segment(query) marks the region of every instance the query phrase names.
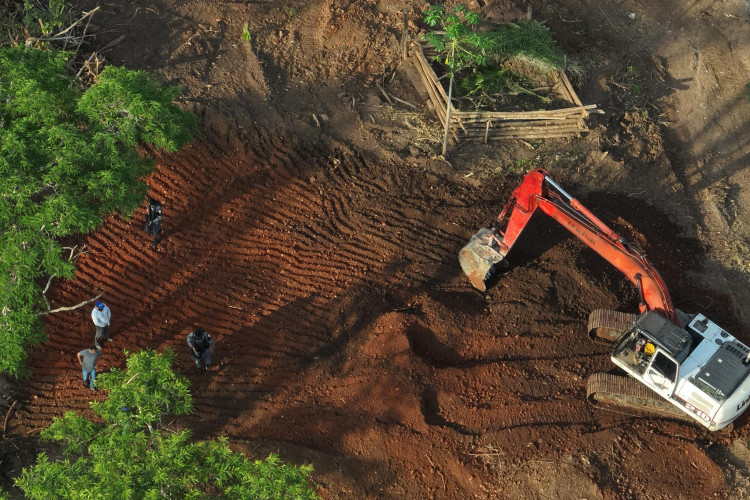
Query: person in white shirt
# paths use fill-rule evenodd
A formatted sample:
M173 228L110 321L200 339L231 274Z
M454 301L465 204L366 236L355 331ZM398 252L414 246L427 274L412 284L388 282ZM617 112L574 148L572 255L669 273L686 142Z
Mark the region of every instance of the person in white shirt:
M111 317L110 309L101 301L97 301L95 307L92 311L91 316L96 329L95 342L95 348L101 350L102 342L110 340L108 333Z

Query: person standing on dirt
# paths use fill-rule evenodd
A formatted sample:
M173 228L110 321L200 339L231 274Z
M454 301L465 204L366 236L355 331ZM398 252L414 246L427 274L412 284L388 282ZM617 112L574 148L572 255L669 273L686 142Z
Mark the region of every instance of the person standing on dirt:
M153 198L150 198L148 203L145 227L146 231L153 234L153 241L152 245L155 250L156 248L160 233L160 228L162 220L162 206L160 202Z
M84 387L90 387L92 391L96 392L95 384L96 366L98 360L102 354L100 350L96 346L92 346L81 351L76 355L82 368L82 374L84 385Z
M196 370L199 374L205 370L211 362L211 356L215 349L215 343L210 334L201 328L197 328L189 334L187 338L187 345L191 348L194 359ZM205 366L202 368L202 362Z
M111 311L103 302L97 301L91 314L92 320L96 329L95 342L95 348L101 350L102 342L110 340L108 334L111 317Z

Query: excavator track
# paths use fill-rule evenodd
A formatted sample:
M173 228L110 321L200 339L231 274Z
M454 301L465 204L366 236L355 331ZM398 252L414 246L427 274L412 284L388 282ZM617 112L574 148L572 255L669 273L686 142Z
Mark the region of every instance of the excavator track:
M593 335L601 339L614 342L618 340L620 336L632 326L635 322L637 315L605 309L597 309L590 313L588 321L588 329L589 335Z
M626 376L621 376L605 373L596 373L589 377L587 384L587 400L596 406L623 411L633 415L647 414L693 422L694 420L637 380Z

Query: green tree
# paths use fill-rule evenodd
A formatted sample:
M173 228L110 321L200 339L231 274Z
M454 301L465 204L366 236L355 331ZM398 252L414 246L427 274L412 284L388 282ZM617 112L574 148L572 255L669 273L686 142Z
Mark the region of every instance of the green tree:
M428 26L440 29L435 31L428 32L425 37L433 46L437 50L438 54L435 59L442 60L449 72L449 85L442 151L444 157L447 151L447 144L451 118L451 104L453 93L454 81L457 71L467 66L484 64L486 58L485 54L486 44L491 43L472 29L480 22L480 16L470 11L464 4L460 4L451 11L446 11L442 5L431 6L424 13L424 19Z
M193 442L188 430L174 431L165 428L160 421L167 415L184 415L193 411L187 378L170 370L176 356L169 350L163 353L147 350L128 356L126 370L114 369L97 377L96 385L109 393L105 402L91 402L91 408L101 422L93 422L72 411L57 419L41 434L43 438L61 443L66 458L51 462L44 452L38 456L36 464L24 470L15 483L31 499L152 499L163 498L188 499L212 497L232 499L315 499L317 495L307 482L312 469L310 465L296 467L282 463L277 456L271 455L265 460L250 460L230 449L225 438L209 442Z
M478 14L471 12L463 3L447 11L444 6L439 4L429 7L424 13L424 20L427 25L436 29L425 34L425 38L438 52L436 59L441 60L448 69L451 77L455 76L458 71L468 66L480 66L485 64L487 52L491 48L492 40L473 30L482 18Z
M536 95L528 89L544 82L553 84L558 71L563 68L566 58L558 48L548 28L541 23L534 21L522 21L510 23L480 32L474 30L481 19L478 14L470 12L464 4L448 11L441 5L429 7L424 13L424 21L435 30L425 33L425 38L438 53L433 59L447 66L449 75L455 78L466 95L511 91ZM581 71L571 61L566 70L575 75Z
M179 93L178 87L165 88L145 73L113 67L106 68L91 87L81 92L65 69L70 53L15 47L0 49L0 341L5 353L0 359L0 371L16 376L28 373L25 363L26 349L46 339L40 316L51 311L40 284L55 277L72 278L74 274L74 253L63 249L59 238L88 232L98 226L107 214L117 212L127 216L142 202L147 187L142 178L153 170L153 161L138 155L135 144L147 144L173 153L188 142L196 129L195 116L182 110L173 102Z

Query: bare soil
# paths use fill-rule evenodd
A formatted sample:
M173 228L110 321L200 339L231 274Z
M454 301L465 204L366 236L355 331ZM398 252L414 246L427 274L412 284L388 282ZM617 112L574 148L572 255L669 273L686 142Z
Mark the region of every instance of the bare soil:
M99 46L125 35L105 56L110 63L151 71L185 89L182 104L202 117L202 132L193 144L173 156L151 151L158 168L148 181L153 196L164 201L165 231L157 251L152 250L139 213L129 220L114 216L88 238L75 280L56 283L49 294L54 305L76 304L101 290L113 313L112 342L106 345L100 369L124 365L124 350L174 348L180 355L177 370L191 378L196 412L173 425L190 427L200 439L227 435L235 448L257 458L274 451L292 463L311 463L322 498L748 498L747 417L741 417L732 430L712 434L689 423L603 410L586 403L585 379L593 373L610 370L609 347L586 336L587 313L599 307L635 312L638 294L614 269L549 219L535 218L509 257L512 266L483 294L472 289L458 267L457 253L474 231L491 223L528 167L542 167L617 231L641 244L670 287L675 305L687 312L703 312L745 342L750 341L746 255L750 204L746 187L750 109L743 92L750 66L747 1L588 2L572 0L531 3L534 17L547 22L562 46L586 71L576 88L584 103L597 103L606 114L592 117L590 134L575 140L455 145L446 159L439 157L441 129L399 67L399 40L404 8L409 9L411 35L418 36L423 2L374 0L238 1L108 0L91 28ZM86 309L48 317L49 341L31 353L32 378L8 390L17 403L8 416L2 448L5 485L40 446L32 437L67 409L87 412L92 393L83 388L74 353L91 343L94 332ZM214 334L218 345L213 366L202 376L195 375L184 337L199 324ZM468 2L491 21L504 22L526 16L526 2ZM387 103L376 82L390 94L417 106ZM85 11L98 3L86 0L74 3ZM252 37L249 43L240 36L245 22Z

